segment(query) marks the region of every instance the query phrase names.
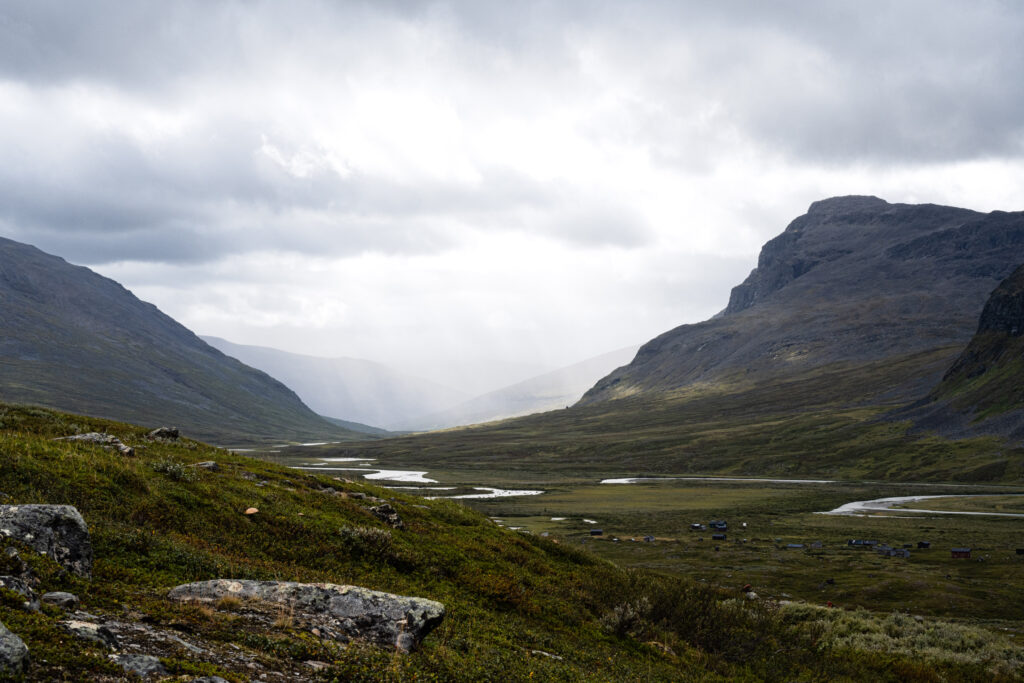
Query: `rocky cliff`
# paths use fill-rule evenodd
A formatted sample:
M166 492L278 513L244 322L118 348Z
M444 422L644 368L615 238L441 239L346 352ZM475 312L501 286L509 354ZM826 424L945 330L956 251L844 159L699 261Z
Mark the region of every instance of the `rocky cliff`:
M599 381L580 401L585 405L638 394L669 393L695 384L773 378L832 364L858 364L948 348L950 361L969 340L977 325L977 316L993 287L1014 269L1024 248L1024 213L995 212L984 214L964 209L932 205L891 204L876 197L851 196L816 201L781 234L764 245L755 270L734 290L723 314L705 322L677 327L642 346L634 362ZM918 397L940 378L939 371L890 388L893 399Z

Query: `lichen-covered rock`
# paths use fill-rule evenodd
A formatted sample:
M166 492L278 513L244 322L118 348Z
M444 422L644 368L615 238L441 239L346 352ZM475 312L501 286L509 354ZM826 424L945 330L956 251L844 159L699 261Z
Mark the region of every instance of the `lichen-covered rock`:
M108 433L94 432L90 432L66 437L60 437L53 440L71 441L75 441L98 444L106 448L116 450L121 454L127 456L135 456L134 449L126 445L116 437Z
M157 657L149 655L131 654L111 654L110 659L122 667L127 673L131 673L146 678L153 676L167 676L170 674Z
M79 602L78 597L71 593L59 591L55 591L46 593L40 597L42 603L54 606L66 611L71 611L77 609Z
M83 518L75 507L67 505L52 505L33 504L29 505L0 505L0 537L8 537L25 543L40 553L48 556L70 572L86 578L91 576L93 553L88 528Z
M379 519L395 529L403 529L405 525L398 513L388 502L384 504L370 508L370 511Z
M68 632L80 639L93 642L109 648L113 649L118 647L118 640L114 633L105 625L82 620L73 619L59 622L59 625Z
M180 434L178 429L174 427L160 427L151 431L147 434L147 438L151 440L172 441L178 441Z
M417 647L421 640L443 620L446 610L441 603L423 598L400 596L359 587L324 583L310 584L287 582L220 579L187 584L176 587L169 592L169 598L176 601L214 603L226 597L243 601L243 606L258 611L261 604L285 606L300 624L317 631L323 636L345 642L349 639L358 639L394 647L405 653Z
M23 673L28 666L29 654L28 648L18 636L7 629L4 624L0 621L0 679L17 676Z
M24 609L31 611L38 611L39 607L39 601L33 589L31 579L20 576L15 576L5 575L0 577L0 587L13 592L19 594L25 598Z

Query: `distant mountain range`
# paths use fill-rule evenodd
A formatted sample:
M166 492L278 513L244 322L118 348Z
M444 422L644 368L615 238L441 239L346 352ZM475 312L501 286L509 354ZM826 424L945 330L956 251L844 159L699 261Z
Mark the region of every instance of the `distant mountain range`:
M403 373L376 362L346 357L326 358L291 353L268 347L236 344L217 337L203 336L206 342L228 355L267 373L288 385L316 412L329 417L387 429L406 428L414 418L451 407L469 398L465 393L427 380Z
M267 347L236 344L216 337L204 336L206 342L238 360L264 371L288 385L314 410L351 429L364 430L367 424L395 431L415 431L444 428L508 418L565 407L577 401L596 380L633 357L637 347L621 349L475 397L427 380L409 375L372 361L349 358L326 358L295 354Z
M835 364L859 365L944 348L951 361L970 340L988 294L1024 260L1024 213L995 212L984 214L964 209L931 205L891 204L877 197L851 196L819 201L762 248L756 269L734 290L724 313L705 322L677 327L642 346L633 362L600 380L580 401L585 406L636 395L671 394L697 385L736 384L784 377ZM939 377L925 374L889 386L890 397L910 400L927 392Z
M626 364L634 357L637 350L635 346L621 349L586 360L465 401L447 410L419 417L406 425L410 429L435 429L486 422L568 407L580 399L584 392L598 380L613 369Z
M367 438L329 422L312 412L291 390L277 380L219 352L152 305L141 301L118 283L28 245L0 238L0 400L45 406L73 412L155 426L178 426L186 435L227 445L274 440L316 441Z

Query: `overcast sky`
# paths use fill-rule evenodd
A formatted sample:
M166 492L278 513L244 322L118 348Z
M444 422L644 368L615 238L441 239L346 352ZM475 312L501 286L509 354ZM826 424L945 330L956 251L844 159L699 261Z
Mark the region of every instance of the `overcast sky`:
M435 376L463 368L482 386L587 358L714 315L755 263L758 249L817 198L872 193L894 202L935 202L983 210L1024 208L1024 3L1006 2L680 2L573 1L359 2L296 0L281 2L0 0L0 235L32 244L113 278L198 333L316 355L364 357ZM483 361L505 374L482 372Z

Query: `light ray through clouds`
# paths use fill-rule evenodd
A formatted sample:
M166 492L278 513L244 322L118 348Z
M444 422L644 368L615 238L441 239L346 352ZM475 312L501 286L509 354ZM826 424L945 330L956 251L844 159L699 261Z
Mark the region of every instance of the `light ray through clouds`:
M365 357L443 377L461 369L514 364L524 372L566 364L647 339L678 324L704 319L724 307L729 291L754 264L759 246L818 198L864 192L895 201L948 203L981 210L1023 208L1024 101L1023 8L1011 3L903 2L899 3L499 2L89 2L65 2L0 3L0 232L114 277L199 333L319 355Z

